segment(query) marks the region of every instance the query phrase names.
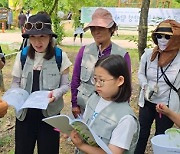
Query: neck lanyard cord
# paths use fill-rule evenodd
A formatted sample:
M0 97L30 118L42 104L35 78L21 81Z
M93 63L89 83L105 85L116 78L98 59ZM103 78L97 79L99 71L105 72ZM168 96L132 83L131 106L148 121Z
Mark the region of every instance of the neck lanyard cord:
M159 67L157 63L157 79L156 83L158 84L159 79L163 76L163 73L159 76ZM168 65L163 72L164 72L165 73L170 66L174 60L175 58L168 64ZM159 62L160 53L158 55L158 60Z

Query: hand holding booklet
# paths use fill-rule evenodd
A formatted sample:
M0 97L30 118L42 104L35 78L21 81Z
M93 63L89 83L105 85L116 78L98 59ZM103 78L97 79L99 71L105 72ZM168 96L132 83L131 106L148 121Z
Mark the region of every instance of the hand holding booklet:
M112 153L110 149L108 147L94 132L87 124L82 121L82 119L72 119L66 115L55 115L57 116L47 117L49 118L44 118L43 121L56 128L60 130L60 132L64 133L68 135L70 135L71 131L75 129L79 134L82 140L86 143L92 146L98 146L102 148L106 153L110 154Z
M16 112L18 112L23 109L27 108L31 108L46 109L49 103L49 99L48 97L49 91L36 91L30 94L25 90L20 88L12 88L5 92L5 93L2 98L2 99L8 103L8 105L13 106L15 108Z

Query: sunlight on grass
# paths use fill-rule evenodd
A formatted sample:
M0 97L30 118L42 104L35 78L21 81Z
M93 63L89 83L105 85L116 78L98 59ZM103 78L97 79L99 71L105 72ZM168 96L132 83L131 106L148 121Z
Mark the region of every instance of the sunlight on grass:
M14 154L14 150L12 150L7 154Z
M10 136L6 136L1 138L0 139L0 147L2 147L11 141L11 137Z

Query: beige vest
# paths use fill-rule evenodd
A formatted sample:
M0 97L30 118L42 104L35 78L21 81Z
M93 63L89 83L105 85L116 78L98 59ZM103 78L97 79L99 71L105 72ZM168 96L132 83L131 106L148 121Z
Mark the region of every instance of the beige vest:
M54 56L52 59L48 60L44 60L40 74L39 79L39 89L42 90L51 90L59 88L60 81L61 77L61 75L57 66L57 64ZM21 87L30 93L31 93L32 89L33 77L33 69L34 61L28 57L27 56L26 62L23 69L21 79ZM46 110L42 110L44 116L47 117L59 114L62 109L64 105L64 102L62 97L56 101L52 103L49 104ZM23 121L25 118L27 111L27 109L24 109L22 110L16 114L16 116L18 120Z
M77 103L81 108L83 110L85 109L86 103L88 99L92 94L94 91L94 86L91 81L91 79L93 76L94 66L98 59L98 53L99 55L98 49L96 43L91 43L93 44L88 45L85 47L82 59L81 68L81 73L80 77L81 83L79 87L78 88ZM114 43L112 43L111 55L112 54L117 54L122 56L123 57L125 56L126 52L127 51Z

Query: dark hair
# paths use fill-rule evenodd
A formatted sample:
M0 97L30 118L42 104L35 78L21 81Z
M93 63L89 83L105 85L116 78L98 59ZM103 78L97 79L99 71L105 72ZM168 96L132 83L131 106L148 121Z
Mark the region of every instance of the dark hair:
M44 59L48 60L52 58L54 55L53 39L52 37L51 37L48 45L46 50L46 54L44 55ZM34 59L35 57L35 50L32 45L31 43L30 46L28 50L28 56L31 58L29 59Z
M117 26L118 25L114 22L113 26L110 28L109 29L109 30L111 34L111 37L113 35Z
M131 84L130 73L127 64L125 60L122 56L118 55L108 55L110 56L103 57L98 60L95 65L95 69L97 67L101 67L105 69L111 75L116 79L120 77L118 76L123 76L124 78L124 83L119 87L119 91L116 95L112 97L112 100L119 103L120 102L128 101L131 95Z

